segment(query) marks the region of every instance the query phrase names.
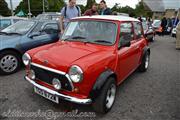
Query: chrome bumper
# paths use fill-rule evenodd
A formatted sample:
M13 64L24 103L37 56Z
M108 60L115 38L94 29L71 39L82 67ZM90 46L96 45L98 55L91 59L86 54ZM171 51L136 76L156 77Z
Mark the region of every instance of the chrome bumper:
M57 96L61 99L69 101L74 103L81 104L91 104L92 102L92 100L90 99L81 99L69 96L61 94L55 91L40 85L35 82L26 76L25 75L25 79L35 86L36 87L45 91L53 95Z

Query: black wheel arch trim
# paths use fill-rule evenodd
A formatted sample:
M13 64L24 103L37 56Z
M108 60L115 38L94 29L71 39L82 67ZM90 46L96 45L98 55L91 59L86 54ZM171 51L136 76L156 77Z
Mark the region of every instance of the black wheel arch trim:
M142 57L143 58L146 53L149 52L149 55L151 53L150 48L151 47L148 46L144 47Z
M108 69L106 70L100 74L95 83L91 91L90 92L89 97L93 100L98 97L99 93L100 95L101 90L108 79L108 78L112 76L113 78L114 76L116 80L116 75L112 70Z

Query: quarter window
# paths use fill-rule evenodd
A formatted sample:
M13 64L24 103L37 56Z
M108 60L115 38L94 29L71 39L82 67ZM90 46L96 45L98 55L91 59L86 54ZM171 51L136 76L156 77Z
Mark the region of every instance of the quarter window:
M48 23L50 24L46 24L43 30L45 32L48 34L58 33L58 24L52 23Z
M34 28L32 31L32 33L40 32L41 29L42 31L42 28L43 22L39 22Z

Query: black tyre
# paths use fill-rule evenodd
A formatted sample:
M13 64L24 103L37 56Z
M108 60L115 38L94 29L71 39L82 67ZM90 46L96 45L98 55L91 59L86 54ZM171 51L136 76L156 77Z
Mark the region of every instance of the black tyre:
M151 37L151 42L154 42L155 40L155 35L153 35L152 39Z
M148 67L149 67L150 57L150 53L148 52L146 52L143 57L142 60L141 64L138 69L139 69L140 72L144 72L147 71Z
M103 114L108 112L112 107L114 103L116 96L116 83L114 78L112 77L110 77L105 84L102 89L100 94L95 100L93 104L93 107L96 112L101 113Z
M20 57L16 52L12 51L5 51L1 53L0 54L0 74L3 75L7 75L12 74L18 71L21 65L21 59Z

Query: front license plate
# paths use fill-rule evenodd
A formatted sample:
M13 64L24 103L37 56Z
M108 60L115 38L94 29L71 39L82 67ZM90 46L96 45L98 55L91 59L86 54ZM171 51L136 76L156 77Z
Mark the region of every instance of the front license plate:
M34 87L34 92L52 101L56 103L59 103L59 101L58 97L51 94L47 92L36 87Z

